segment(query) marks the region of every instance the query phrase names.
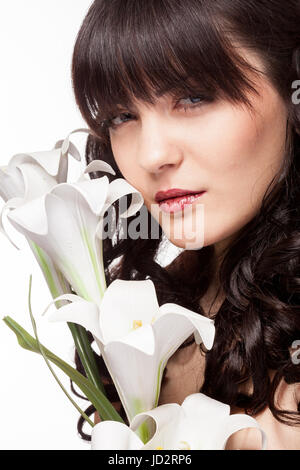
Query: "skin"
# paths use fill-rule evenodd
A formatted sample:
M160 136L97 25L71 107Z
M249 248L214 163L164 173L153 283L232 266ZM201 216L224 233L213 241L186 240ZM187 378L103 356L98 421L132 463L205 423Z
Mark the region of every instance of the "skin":
M168 95L159 98L153 106L136 101L134 108L129 110L120 109L120 114L112 121L118 127L110 129L111 146L117 164L126 180L142 193L146 207L160 224L170 241L179 248L196 249L213 244L217 254L221 255L222 251L244 225L248 223L258 211L264 194L271 180L279 170L283 162L285 145L287 114L286 106L279 94L263 74L257 81L256 88L261 96L249 95L255 111L253 115L245 106L232 104L225 100L219 100L212 103L183 97L178 103L182 106L176 108L176 102ZM183 211L170 215L163 212L155 201L156 191L177 188L193 190L206 190L206 193ZM248 61L263 71L263 67L258 58L244 52ZM124 117L123 112L131 114ZM185 111L183 105L189 107Z
M286 131L288 113L286 105L277 91L264 74L255 78L256 88L260 95L248 95L254 106L254 114L243 105L232 104L225 99L214 102L202 102L196 107L187 95L177 102L181 109L168 94L159 98L153 106L136 101L133 109L120 109L120 113L113 122L118 126L109 130L112 149L115 160L125 179L143 194L146 207L160 224L170 241L177 247L196 250L209 245L214 245L217 260L221 259L223 251L239 232L258 212L264 195L274 176L278 175L284 162ZM199 366L201 359L196 351L184 358L179 355L187 354L187 350L176 352L168 364L169 368L175 364L175 371L183 367L186 374L185 389L176 391L176 377L169 381L170 389L162 391L160 404L172 402L181 403L186 396L199 390L199 384L189 383L188 377L194 378L196 362ZM280 424L272 415L268 408L255 417L268 435L268 449L300 449L299 429ZM205 194L191 205L188 210L171 215L163 213L155 201L156 191L177 188L193 190L206 190ZM259 435L256 430L244 430L234 435L227 443L227 449L248 449L261 447ZM280 402L292 410L296 410L295 387L282 383ZM258 57L248 51L241 49L242 56L259 70L264 71L263 64ZM208 293L208 300L214 295L216 286L213 282ZM232 413L244 413L239 409L231 409ZM121 113L131 113L125 117ZM199 375L199 383L204 379ZM189 108L184 111L183 105Z

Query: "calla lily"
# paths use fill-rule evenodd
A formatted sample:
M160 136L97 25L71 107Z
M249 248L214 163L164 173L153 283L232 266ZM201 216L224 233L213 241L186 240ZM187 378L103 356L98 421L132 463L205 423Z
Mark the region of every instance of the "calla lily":
M7 211L11 211L7 218L26 238L41 268L53 298L72 292L72 288L88 298L99 300L106 286L102 258L102 242L100 238L101 218L107 208L116 200L126 194L133 194L132 203L127 213L121 214L121 217L129 216L139 209L143 202L142 196L124 180L116 180L109 184L107 177L100 180L90 180L88 173L96 171L108 172L115 175L113 168L104 161L97 160L90 163L85 169L78 181L73 184L67 183L68 176L68 154L73 155L77 160L81 159L79 152L69 139L71 134L78 132L90 133L89 129L77 129L69 134L65 139L57 142L52 151L15 155L3 174L3 195L7 200L0 219L0 228L4 229L2 221ZM103 393L104 391L97 367L85 330L69 323L74 342L87 376ZM64 301L55 302L56 308L65 305Z
M16 197L21 198L23 203L40 196L51 189L55 185L62 182L67 181L68 165L68 154L80 162L81 158L79 152L72 142L69 139L70 135L79 132L85 132L89 133L89 129L77 129L73 131L63 140L58 141L52 149L48 151L16 154L11 159L7 166L0 167L0 196L5 202Z
M197 393L187 396L181 406L175 403L162 405L150 411L141 413L135 416L130 427L114 421L102 421L92 428L91 450L211 450L224 450L228 439L233 433L246 428L256 428L260 431L262 439L262 450L266 450L266 435L255 419L247 415L239 414L230 415L230 407L201 393ZM152 421L156 428L151 439L145 445L135 432L144 420Z
M6 203L1 213L0 222L0 228L10 240L9 234L5 233L3 221L7 211L16 211L16 214L26 214L24 221L25 230L21 230L30 246L41 268L53 298L72 291L69 279L64 274L60 267L52 256L55 251L48 251L44 249L45 245L39 243L41 237L32 237L26 229L28 223L32 223L34 228L34 219L37 223L36 227L41 228L39 222L44 221L43 217L38 221L35 216L39 217L39 212L30 215L28 221L26 218L31 207L35 210L39 207L44 212L44 208L40 202L47 199L46 194L50 193L55 187L66 183L69 177L68 170L68 155L72 155L76 159L80 161L81 157L77 149L70 140L70 135L79 132L90 133L89 129L78 129L69 133L65 139L57 142L52 150L27 154L19 154L14 156L6 167L0 170L0 194ZM92 383L103 392L103 388L96 363L85 330L70 323L69 327L73 336L76 348L87 376ZM87 166L79 180L81 187L91 183L88 177L89 172L98 170L116 175L112 167L105 162L97 160ZM64 301L54 303L58 307L65 305ZM111 196L112 191L108 191L108 196ZM87 256L92 256L92 249ZM57 199L53 192L51 196ZM102 245L98 243L99 251ZM75 214L68 214L71 218ZM97 268L96 261L93 267ZM66 222L70 220L66 216ZM11 241L14 246L17 246Z
M89 133L89 129L76 129L68 134L64 140L58 140L52 150L46 151L16 154L11 159L7 166L0 167L0 197L4 200L5 204L1 211L0 224L0 229L8 238L15 247L18 248L5 231L3 221L7 211L20 206L42 195L59 183L67 180L68 168L68 156L71 155L75 160L81 161L80 153L74 145L69 139L71 134L79 132ZM41 268L53 297L70 291L68 284L51 259L42 249L30 240L27 240Z
M129 421L138 413L150 410L156 406L158 402L163 371L169 358L190 335L194 334L197 344L203 343L207 349L211 349L214 339L215 329L213 321L194 312L173 303L169 303L159 306L157 299L154 285L151 280L135 281L115 280L110 284L105 292L99 308L95 303L87 302L75 296L62 296L57 299L66 299L74 302L63 307L49 315L49 321L69 321L80 324L92 332L115 384Z
M67 181L68 173L68 156L70 155L75 159L80 161L81 157L77 148L70 140L71 135L79 132L90 133L89 129L76 129L68 134L65 139L57 141L53 149L46 151L16 154L11 159L7 166L0 168L0 197L4 200L5 204L1 211L0 224L0 231L2 231L16 248L18 248L6 232L4 228L3 220L7 212L23 205L43 195L62 182ZM51 293L54 298L60 295L71 291L70 287L60 271L53 261L44 250L30 239L26 238L41 268ZM113 170L106 162L93 162L97 168L115 174ZM87 171L94 171L92 164L86 168ZM56 305L60 306L61 302Z
M15 208L8 214L8 218L15 228L43 250L51 259L75 291L85 299L100 303L106 287L102 255L101 227L104 215L109 206L124 195L132 194L132 202L130 208L119 216L126 217L133 215L143 205L143 199L138 191L122 179L116 179L111 184L106 176L91 181L85 173L77 183L62 183L55 186L47 193L41 197L32 200ZM86 171L104 168L107 172L109 165L99 161L92 164Z

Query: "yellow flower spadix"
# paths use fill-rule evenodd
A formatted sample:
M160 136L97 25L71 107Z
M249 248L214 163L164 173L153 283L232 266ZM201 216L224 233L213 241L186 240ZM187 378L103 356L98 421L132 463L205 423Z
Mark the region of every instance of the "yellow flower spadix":
M140 320L134 320L133 323L133 330L135 330L141 327L142 325L142 321Z
M179 444L179 449L182 450L191 450L191 448L187 441L180 441Z

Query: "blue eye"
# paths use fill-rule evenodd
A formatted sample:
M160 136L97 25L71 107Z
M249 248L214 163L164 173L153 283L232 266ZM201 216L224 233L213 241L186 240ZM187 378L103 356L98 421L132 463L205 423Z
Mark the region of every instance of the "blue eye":
M201 97L196 97L190 96L187 98L183 98L179 101L186 99L184 100L190 100L192 101L192 105L193 104L197 104L202 101L203 101L203 98ZM198 102L196 102L191 100L199 100Z
M203 103L209 101L209 98L202 96L187 96L189 97L180 98L176 103L175 108L183 108L186 112L186 110L198 107ZM133 115L129 112L125 112L118 115L108 119L105 121L107 129L108 128L110 128L115 129L121 126L123 123L128 122ZM182 106L179 102L183 100L190 100L192 104L184 104ZM119 119L119 122L115 122L118 121Z
M184 104L182 105L178 104L177 107L182 108L186 111L189 109L196 108L203 104L204 103L209 101L209 99L203 96L189 96L186 98L182 98L176 103L181 103L179 102L185 100L190 100L191 102L191 104Z
M115 128L116 127L117 127L124 122L127 122L122 120L121 121L119 124L117 124L114 122L112 122L118 119L121 119L123 117L128 118L128 115L130 118L131 114L126 112L125 113L121 113L121 114L110 119L109 120L109 127Z

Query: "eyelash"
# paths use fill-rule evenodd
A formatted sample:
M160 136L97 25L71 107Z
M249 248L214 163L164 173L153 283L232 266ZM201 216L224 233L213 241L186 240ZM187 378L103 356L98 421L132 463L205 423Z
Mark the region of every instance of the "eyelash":
M203 103L207 102L212 101L207 97L201 95L199 96L189 96L184 98L180 98L176 103L175 109L178 108L183 108L185 112L191 109L200 107ZM132 114L127 112L123 112L111 118L109 118L103 121L102 124L104 127L104 124L107 129L111 128L112 129L116 129L120 127L123 124L130 121L124 121L119 124L114 124L112 121L122 116L130 115ZM200 99L200 102L187 106L187 105L178 105L179 102L184 99L196 99Z

